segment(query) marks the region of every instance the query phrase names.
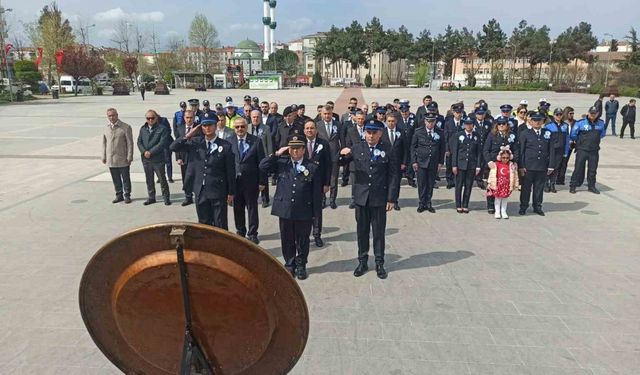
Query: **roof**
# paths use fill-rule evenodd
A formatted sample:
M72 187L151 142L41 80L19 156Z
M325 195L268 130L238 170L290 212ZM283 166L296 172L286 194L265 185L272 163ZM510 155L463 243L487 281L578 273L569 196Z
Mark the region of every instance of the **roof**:
M241 49L260 50L260 48L258 44L251 40L247 39L238 43L238 46L237 44L236 48Z

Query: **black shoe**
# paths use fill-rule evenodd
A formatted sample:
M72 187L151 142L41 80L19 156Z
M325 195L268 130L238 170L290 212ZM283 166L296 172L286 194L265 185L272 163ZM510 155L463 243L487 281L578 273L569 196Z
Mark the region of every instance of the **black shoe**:
M114 204L124 201L124 198L122 196L118 196L111 202Z
M451 189L455 187L455 184L447 184L446 188L449 189Z
M415 181L410 181L409 180L408 185L414 188L417 188L417 185Z
M541 209L538 209L534 210L534 212L535 213L540 216L545 216L545 214Z
M247 238L247 239L257 245L261 242L260 241L257 236L251 236Z
M520 209L518 213L522 216L526 214L526 209Z
M588 188L588 192L589 191L595 194L600 194L600 192L597 188L593 187L589 187L591 188Z
M576 194L576 187L572 187L574 186L570 187L569 192L572 194Z
M346 187L348 185L348 181L342 181L341 186L342 187Z
M322 201L322 209L325 209L327 206L326 200L324 198Z
M557 185L565 185L565 182L563 181L558 181L554 184Z
M273 179L275 180L272 180L271 184L272 186L276 186L277 184L277 180Z
M296 267L295 274L298 280L304 280L308 278L308 274L306 270L306 266L302 265L299 265Z
M355 209L355 203L353 202L352 201L349 205L349 209Z
M377 277L381 279L386 279L387 277L387 273L383 265L384 264L376 264L376 269Z
M620 139L623 139L624 138L623 135L620 135Z
M296 276L296 270L295 266L289 266L285 265L286 270L291 274L291 276L295 278Z
M495 214L495 209L488 209L488 213L491 214Z
M132 199L128 196L126 196L124 200L125 205L126 204L128 204L132 203Z
M557 188L556 190L555 185L551 185L550 190L551 193L557 193Z
M164 199L164 203L167 207L168 206L172 204L171 200L167 198L168 199Z
M174 180L171 178L169 178L168 181L170 183L174 183Z
M363 275L368 271L368 266L366 261L359 261L359 263L357 267L354 271L354 273L353 273L355 277L359 277Z
M186 198L181 204L181 206L187 206L191 204L193 204L193 200L188 198Z
M631 139L635 139L635 136L631 136Z
M431 213L435 213L437 211L432 207L433 206L429 204L428 206L427 204L426 210Z
M551 190L549 185L547 184L545 184L544 191L545 193L549 193Z
M335 201L336 200L332 200L331 199L330 204L331 209L337 209L337 205Z
M267 200L266 200L262 202L262 207L265 208L269 207L270 206L270 202Z
M398 203L395 203L394 206L394 210L396 211L400 211L400 207Z
M324 243L320 236L317 237L316 236L314 241L316 246L319 247L323 247L324 245Z
M146 206L151 204L155 204L156 202L156 200L154 199L148 199L142 204Z
M420 213L424 212L425 211L425 207L421 205L419 205L417 209L417 212Z

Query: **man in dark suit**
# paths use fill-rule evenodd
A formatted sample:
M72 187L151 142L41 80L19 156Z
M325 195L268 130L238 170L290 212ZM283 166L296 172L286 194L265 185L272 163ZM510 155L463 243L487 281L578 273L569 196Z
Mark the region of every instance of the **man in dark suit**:
M321 209L321 202L320 195L315 192L320 191L322 182L317 165L304 157L306 144L304 135L293 134L288 137L287 146L281 148L261 161L260 168L263 173L274 173L278 179L277 187L274 196L272 208L272 215L279 217L281 246L286 268L301 281L307 278L306 266L309 252L309 239L315 214Z
M181 174L185 198L181 206L186 206L193 203L193 173L188 173L188 152L176 152L176 160L181 169ZM176 139L183 137L195 127L194 118L194 112L190 110L186 110L182 115L181 121L175 122L173 126L174 135Z
M290 106L285 108L283 112L283 121L279 124L275 135L274 144L274 148L281 148L286 146L289 135L303 135L304 125L300 125L296 122L297 120L297 112Z
M419 124L423 124L425 118L428 111L428 107L433 103L432 97L429 95L427 95L423 97L423 105L421 106L417 109L415 114L416 118L416 122Z
M344 140L342 132L342 125L332 117L332 107L326 105L322 110L320 120L316 122L316 126L319 137L329 142L331 159L330 170L330 193L329 204L332 209L336 209L337 207L336 200L338 188L338 176L340 167L338 163L340 150L344 144ZM323 196L323 208L324 206L325 199Z
M274 152L273 141L269 127L261 120L264 118L260 110L252 110L250 116L251 123L248 132L261 140L263 149L265 155L269 155ZM270 203L268 182L260 192L262 203L262 207L264 208L268 207Z
M390 113L386 117L386 128L385 128L381 139L383 143L390 145L392 154L394 152L397 164L396 168L401 172L405 171L406 168L409 163L409 151L411 140L407 138L406 134L400 131L397 126L397 117ZM400 207L398 202L394 202L394 210L399 211ZM380 107L377 111L381 111Z
M351 97L347 108L347 112L342 115L339 121L343 124L348 121L352 121L352 117L356 114L355 113L358 109L357 105L358 103L358 99L354 97Z
M419 201L417 212L421 213L426 210L432 213L436 213L431 201L433 195L433 191L438 171L440 170L444 162L445 146L444 132L436 126L437 115L428 112L424 117L425 121L425 126L417 128L413 137L410 149L411 163L413 169L416 173L418 181Z
M227 206L233 203L236 186L235 157L229 142L216 136L216 125L218 117L205 114L201 120L201 124L195 127L183 137L179 138L172 143L171 149L176 152L188 152L189 166L194 172L194 190L197 214L199 223L210 225L228 230Z
M259 191L263 191L267 182L267 176L259 170L259 163L265 156L264 150L261 139L247 132L247 121L243 118L237 118L234 122L235 135L227 139L235 156L236 186L236 191L233 204L234 218L237 234L248 239L256 244L259 244L258 233L259 222L258 211L258 203L257 203ZM248 232L245 217L245 209L247 210L248 216Z
M174 183L172 176L173 169L172 160L172 153L169 147L173 141L172 132L172 128L168 118L158 115L158 124L163 127L165 127L168 131L168 137L167 142L164 147L164 160L166 172L167 179L169 183ZM159 180L156 182L160 182Z
M157 112L153 110L148 110L145 116L146 122L141 128L137 142L138 147L141 155L146 181L148 193L148 198L144 203L145 206L156 202L156 194L154 178L154 173L156 174L160 182L165 205L171 205L169 188L165 173L165 164L164 160L165 154L165 149L170 136L170 130L165 126L159 125L159 116Z
M305 157L318 166L318 173L322 182L321 186L321 190L313 192L323 200L324 195L330 190L332 171L332 152L331 147L328 141L318 136L317 124L310 118L305 124L304 133L306 137L306 150ZM314 241L316 246L321 247L325 244L321 238L322 228L322 210L314 213L313 230Z
M283 116L278 112L279 106L278 108L278 103L274 102L269 103L268 117L265 123L270 129L272 133L272 136L275 136L278 126L283 120Z
M551 133L548 129L542 128L543 122L546 118L546 114L539 112L535 112L531 117L531 124L532 128L522 132L520 140L520 150L519 167L521 176L523 176L520 200L520 207L519 214L525 216L530 200L533 189L533 209L535 213L541 216L545 215L542 209L542 205L545 182L548 174L553 173L553 168L550 167L550 163L555 157L553 147L550 147Z
M358 249L358 257L359 263L354 272L354 276L358 277L363 275L368 269L369 237L371 230L373 234L373 243L377 276L383 280L388 276L384 266L385 235L387 212L393 209L399 194L399 173L397 160L389 145L380 142L383 133L384 125L375 119L365 124L365 141L354 143L351 148L347 147L341 150L341 163L352 162L353 166L352 172L354 176L352 188L356 207L355 214L357 225Z
M462 120L463 116L463 111L461 106L452 106L452 115L446 118L444 127L445 147L445 157L446 171L447 189L452 189L455 185L455 177L452 171L451 146L451 142L455 140L456 134L463 130Z

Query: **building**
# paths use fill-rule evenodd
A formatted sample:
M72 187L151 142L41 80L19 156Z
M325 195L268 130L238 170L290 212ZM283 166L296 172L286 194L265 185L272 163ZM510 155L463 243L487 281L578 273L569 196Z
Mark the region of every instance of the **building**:
M254 41L247 39L240 42L236 47L231 58L227 60L227 65L237 65L242 66L245 77L262 71L263 51L261 47Z

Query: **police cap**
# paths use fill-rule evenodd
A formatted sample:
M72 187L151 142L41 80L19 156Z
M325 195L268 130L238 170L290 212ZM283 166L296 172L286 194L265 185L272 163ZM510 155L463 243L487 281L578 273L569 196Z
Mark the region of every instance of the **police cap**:
M306 138L303 136L295 134L291 134L293 135L289 135L287 139L287 143L288 147L305 147L306 143Z
M194 106L200 105L199 104L199 99L189 99L188 101L189 105Z
M217 124L218 120L218 119L217 115L211 114L209 113L205 113L202 117L200 124L204 126L213 125Z
M374 119L367 122L364 127L364 130L376 131L380 131L384 129L384 124L381 122L377 120Z

